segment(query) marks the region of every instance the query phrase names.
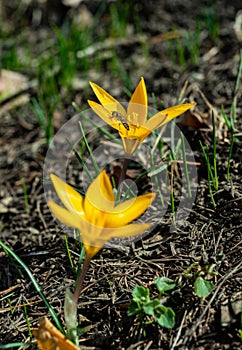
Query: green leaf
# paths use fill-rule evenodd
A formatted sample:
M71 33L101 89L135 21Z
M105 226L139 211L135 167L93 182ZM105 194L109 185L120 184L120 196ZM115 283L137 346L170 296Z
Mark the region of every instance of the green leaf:
M138 302L137 304L137 302L133 300L129 305L128 310L127 312L128 316L132 316L137 314L141 312L141 308L139 304Z
M79 345L78 339L77 328L77 305L75 301L74 302L74 297L70 290L67 287L65 295L64 309L64 313L65 321L69 337L75 343L73 344Z
M148 288L145 288L141 286L136 286L133 291L132 296L133 296L133 300L139 303L143 304L149 301L150 300L149 295L150 292Z
M159 291L161 293L162 293L169 290L174 289L174 288L176 285L175 281L166 277L160 277L155 280L154 283Z
M159 299L155 299L151 300L144 304L143 307L144 312L149 315L155 315L155 311L156 307L160 305L160 303Z
M214 284L211 282L207 281L201 277L200 276L196 278L194 285L195 294L199 297L207 297L214 287Z
M161 313L160 314L157 318L156 316L156 320L160 326L167 328L173 328L175 324L175 313L172 308L163 306L162 306L159 308Z
M25 263L8 247L1 241L0 240L0 245L7 254L15 259L23 268L28 275L33 285L43 301L52 317L58 329L65 335L65 331L54 309L49 303L43 292L41 288L34 277L32 273Z

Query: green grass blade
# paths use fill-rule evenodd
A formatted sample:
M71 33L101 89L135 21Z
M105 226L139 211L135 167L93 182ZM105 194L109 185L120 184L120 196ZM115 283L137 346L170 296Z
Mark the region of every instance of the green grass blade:
M65 334L64 328L62 326L55 311L54 310L47 300L40 287L29 269L19 257L8 247L1 241L0 240L0 244L3 249L21 265L29 277L35 288L38 293L46 306L52 317L56 325L60 331L64 334Z
M89 154L90 154L91 159L97 176L98 175L100 174L100 170L94 156L92 151L90 147L84 131L81 121L79 121L80 128L82 133L83 139Z
M34 97L31 101L31 109L34 114L36 118L39 123L40 127L42 128L46 136L46 118L38 102Z
M174 189L174 168L173 164L175 163L172 163L171 168L170 185L170 194L171 208L171 212L173 216L175 212L175 206Z
M232 156L233 149L234 143L234 135L232 132L232 139L230 145L228 159L228 164L226 178L228 183L230 180L230 165L232 164L230 164Z
M211 179L214 184L214 177L211 167L208 153L208 149L206 146L206 150L204 147L202 143L201 142L200 140L199 142L202 149L202 151L204 155L206 162L209 175L210 181Z
M24 303L23 307L25 318L28 330L29 336L32 337L31 327L27 311L26 303L25 305Z
M66 249L68 258L73 272L75 271L75 269L74 264L72 259L70 250L67 236L65 234L64 238Z
M207 167L208 177L208 184L210 196L214 207L215 209L216 205L213 195L211 183L210 173L208 168ZM208 166L208 163L207 164Z
M213 168L214 174L214 179L213 183L215 191L216 190L218 190L218 183L217 166L217 155L216 138L216 127L214 113L212 110L212 115L213 133L213 162L214 170Z
M11 349L17 347L25 347L30 346L30 343L27 343L17 342L15 343L11 343L3 345L0 345L0 349Z
M79 267L83 262L85 255L85 249L83 244L81 244L81 251L79 255L78 263Z
M96 123L90 118L86 117L85 113L82 112L75 102L72 103L74 109L78 112L77 113L81 114L81 115L84 119L86 121L96 129L97 129L104 135L105 135L111 140L118 144L121 144L121 141L116 139L118 138L117 137L109 132L107 130Z
M229 130L233 129L232 128L232 126L231 122L227 116L224 109L224 108L223 104L221 108L221 113L225 123L228 129Z
M72 145L70 141L66 138L66 139L68 143L72 148L72 150L80 164L81 164L84 170L87 174L90 180L93 181L94 178L93 177L86 165L84 161L83 161L76 148Z
M186 156L186 152L185 145L184 134L182 133L180 133L181 137L182 148L183 160L185 176L189 198L192 198L191 188L189 176L188 171L187 161Z
M208 153L208 149L206 146L206 151L201 141L199 140L200 145L206 161L207 168L208 180L208 184L210 196L214 207L215 209L216 205L216 204L213 196L211 184L211 179L214 185L214 183L212 170L211 168Z

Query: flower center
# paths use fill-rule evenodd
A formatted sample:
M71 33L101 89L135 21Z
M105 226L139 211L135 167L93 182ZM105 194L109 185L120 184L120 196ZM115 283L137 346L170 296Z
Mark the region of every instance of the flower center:
M132 114L127 116L128 123L132 125L134 128L138 128L140 127L139 120L139 114L134 112L132 112Z

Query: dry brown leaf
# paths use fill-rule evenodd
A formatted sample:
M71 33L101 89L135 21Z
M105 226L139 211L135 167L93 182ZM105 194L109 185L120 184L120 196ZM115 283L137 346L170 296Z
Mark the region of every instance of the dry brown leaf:
M36 339L40 350L78 350L80 349L69 340L50 322L47 317L45 317L39 320L39 327L37 330L33 330L32 332Z
M8 70L2 69L0 73L0 102L14 95L18 92L25 89L28 85L28 79L23 75L19 73Z
M178 125L185 126L192 129L210 129L211 127L211 118L209 113L203 113L197 110L197 109L195 110L190 110L186 112L180 117L179 118L177 122Z

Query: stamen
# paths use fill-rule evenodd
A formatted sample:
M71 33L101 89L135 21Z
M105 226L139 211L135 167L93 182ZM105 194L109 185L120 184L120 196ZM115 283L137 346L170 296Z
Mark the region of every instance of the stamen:
M136 129L140 127L139 122L138 124L139 114L134 112L133 111L132 115L128 115L127 118L131 127L133 127L133 129Z

